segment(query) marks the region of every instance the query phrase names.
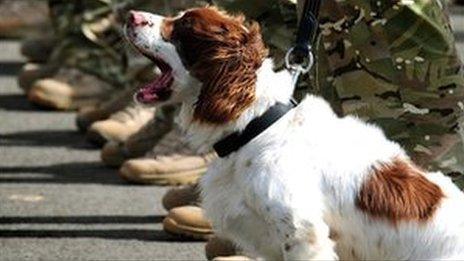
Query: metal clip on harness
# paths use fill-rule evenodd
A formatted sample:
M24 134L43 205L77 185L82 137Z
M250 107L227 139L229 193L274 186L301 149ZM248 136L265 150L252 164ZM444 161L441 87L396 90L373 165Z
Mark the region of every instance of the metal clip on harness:
M314 57L312 51L311 45L318 28L318 21L317 21L320 5L322 0L305 0L301 20L300 18L297 34L296 45L288 50L285 56L285 67L292 73L293 79L293 86L296 86L298 79L300 75L308 73L314 64Z
M301 74L305 74L309 72L312 67L314 63L314 59L313 55L311 51L311 47L312 46L308 45L308 51L306 55L306 61L299 62L293 61L295 62L291 62L291 55L292 57L294 50L295 46L288 50L285 56L285 65L288 71L289 70L292 74L292 86L296 86L298 79Z

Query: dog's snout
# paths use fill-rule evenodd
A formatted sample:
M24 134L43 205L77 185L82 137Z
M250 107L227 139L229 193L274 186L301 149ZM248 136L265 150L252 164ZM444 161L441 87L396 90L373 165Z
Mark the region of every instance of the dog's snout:
M142 13L137 11L131 11L130 10L128 19L130 24L134 26L143 26L148 24L149 23L148 21Z

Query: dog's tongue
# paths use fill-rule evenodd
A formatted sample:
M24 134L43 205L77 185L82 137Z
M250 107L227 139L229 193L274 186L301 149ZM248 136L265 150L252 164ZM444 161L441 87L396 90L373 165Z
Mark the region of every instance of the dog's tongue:
M141 103L151 103L168 99L172 91L170 87L173 81L173 78L170 72L167 72L162 75L151 82L147 84L138 90L136 94L136 99Z
M156 101L158 99L158 95L156 93L157 85L157 81L155 80L156 81L147 84L137 91L136 97L137 101L141 102L142 103L148 103Z

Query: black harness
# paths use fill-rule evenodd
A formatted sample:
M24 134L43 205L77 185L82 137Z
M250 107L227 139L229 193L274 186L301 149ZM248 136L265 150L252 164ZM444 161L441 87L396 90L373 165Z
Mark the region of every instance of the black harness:
M310 43L312 42L318 28L318 24L317 19L321 0L305 0L302 16L299 23L296 42L295 46L289 50L286 56L286 68L292 72L295 85L300 74L308 72L313 62ZM243 131L232 133L214 144L213 147L220 158L225 157L238 150L260 134L286 114L287 112L296 107L297 103L292 99L288 104L278 103L272 106L260 116L254 119L247 125ZM307 66L303 65L306 59Z

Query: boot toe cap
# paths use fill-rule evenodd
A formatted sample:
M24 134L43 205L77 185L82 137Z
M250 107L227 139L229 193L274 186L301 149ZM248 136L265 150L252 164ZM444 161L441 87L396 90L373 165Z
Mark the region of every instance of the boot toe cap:
M100 121L95 122L88 128L87 133L87 139L91 142L95 143L98 145L102 145L108 141L124 142L131 133L126 125L116 121L110 120L106 120Z

